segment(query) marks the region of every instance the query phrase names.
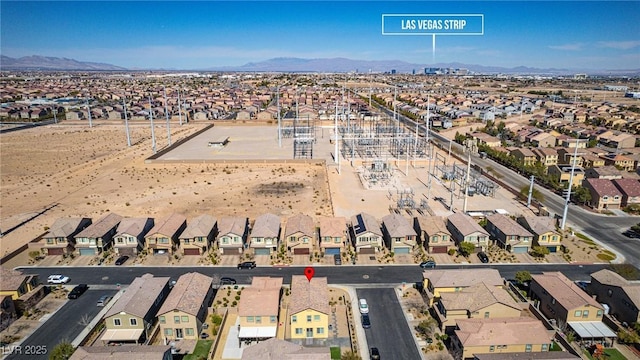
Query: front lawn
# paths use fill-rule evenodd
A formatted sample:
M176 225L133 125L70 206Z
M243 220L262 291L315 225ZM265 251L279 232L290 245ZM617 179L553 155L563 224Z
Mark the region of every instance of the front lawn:
M208 358L209 351L213 343L213 340L198 340L195 348L192 354L187 355L182 359L187 360L199 360Z
M613 348L608 348L604 350L604 358L608 360L626 360L626 357L621 354L617 349ZM586 350L585 353L589 359L593 360L594 359Z
M341 352L340 347L330 347L331 359L334 360L340 360L341 358Z

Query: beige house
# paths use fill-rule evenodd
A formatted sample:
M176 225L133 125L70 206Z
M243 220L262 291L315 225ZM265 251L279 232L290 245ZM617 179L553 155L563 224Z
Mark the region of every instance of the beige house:
M118 225L123 217L114 213L109 213L96 221L77 234L75 236L75 245L78 255L96 255L109 248L112 246L112 239L115 234Z
M276 277L253 277L251 286L245 288L242 292L242 296L238 305L238 326L239 330L238 337L240 341L260 341L276 337L279 321L280 300L282 289L283 279Z
M400 214L393 213L382 217L382 224L383 238L388 249L395 254L410 254L417 243L417 233L413 228L411 222Z
M202 325L206 320L208 313L208 308L212 301L214 293L212 285L212 278L196 272L191 272L180 276L158 312L158 321L163 338L170 341L184 339L197 340L202 329Z
M591 281L587 289L591 295L595 296L597 301L608 305L610 310L609 313L614 316L618 321L628 323L626 324L640 323L640 283L628 281L618 274L607 269L604 269L591 274Z
M306 347L288 341L272 338L247 347L243 350L241 360L253 360L257 359L264 360L331 360L331 353L329 347Z
M428 306L432 306L435 301L438 301L443 293L460 291L465 288L471 287L480 283L484 283L489 286L496 287L503 287L504 282L498 270L481 268L482 269L458 269L436 270L427 270L423 272L423 286L429 302Z
M169 277L155 277L151 274L147 274L135 278L104 316L104 322L106 329L100 339L105 345L111 342L120 343L137 343L149 339L157 313L169 292Z
M535 154L537 161L541 162L545 167L553 166L558 164L558 154L555 149L551 148L543 147L545 148L540 148L532 149L532 152Z
M217 243L220 254L241 254L243 251L248 229L248 218L244 217L222 217L218 222L218 234Z
M319 221L319 233L320 247L325 255L340 255L347 246L347 230L346 219L343 217L321 217Z
M548 173L556 179L562 188L567 188L568 184L571 179L572 166L568 165L555 165L548 168ZM585 173L583 168L576 166L573 172L572 187L577 187L581 185L585 177Z
M209 250L214 239L217 221L212 215L204 214L190 220L185 229L179 236L179 240L183 255L201 255L205 253Z
M351 217L351 225L350 230L356 252L360 254L374 254L382 249L383 243L383 236L380 224L379 223L376 218L369 214L365 213L361 213Z
M315 239L315 226L313 220L309 215L299 214L291 217L287 220L284 235L284 239L287 247L287 251L292 254L309 254L313 252Z
M462 351L462 359L473 359L475 354L509 353L514 359L519 358L518 353L527 353L548 352L553 340L553 331L548 331L538 319L526 317L516 318L475 318L458 320L455 335L452 339L452 345L454 349Z
M562 236L556 231L554 218L550 217L528 215L526 216L522 216L518 218L517 222L533 234L533 246L543 246L547 248L550 253L555 253L561 250L561 242Z
M146 249L153 254L173 254L177 247L179 242L179 235L183 232L186 227L186 217L180 214L174 213L166 217L156 221L154 227L149 231L145 237L146 245Z
M143 249L145 242L144 236L154 227L154 221L150 218L123 218L116 230L116 234L113 241L115 252L120 255L135 256Z
M291 293L288 306L287 317L289 328L289 332L284 336L288 339L294 342L299 343L318 345L324 346L329 336L329 317L331 313L329 303L329 291L326 277L314 277L309 280L303 275L293 275L291 282Z
M281 219L276 215L268 213L257 217L251 230L249 237L249 247L254 250L254 255L270 255L278 250L281 228Z
M444 292L440 294L440 299L434 306L434 312L442 330L446 332L455 328L457 320L471 318L515 318L520 317L522 308L504 288L495 286L489 286L482 282L454 292Z
M590 205L596 210L619 209L620 210L623 196L622 192L617 188L613 182L613 180L603 179L587 178L583 183L584 188L590 192L591 196Z
M137 345L122 345L118 346L79 346L68 360L102 360L125 359L150 360L173 360L172 349L170 345L147 345L143 346Z
M533 240L533 235L509 216L497 213L487 216L487 223L486 228L499 246L504 249L512 253L528 253L531 247Z
M447 253L451 249L455 249L455 244L449 231L446 226L446 218L437 216L426 216L422 217L418 217L414 219L414 228L419 235L423 245L430 254L441 253Z
M70 253L75 250L75 236L91 224L91 219L87 218L58 218L52 225L43 237L44 246L43 247L43 251L48 255L62 255Z
M488 248L489 242L489 233L478 224L474 219L467 215L460 212L451 215L447 217L447 228L458 245L464 242L469 242L475 245L476 251L482 251Z

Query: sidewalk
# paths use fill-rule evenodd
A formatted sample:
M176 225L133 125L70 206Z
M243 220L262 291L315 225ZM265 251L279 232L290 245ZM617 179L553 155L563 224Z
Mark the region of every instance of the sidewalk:
M343 290L349 295L351 303L352 311L354 315L354 326L356 330L356 337L359 345L358 350L359 353L363 358L369 355L368 348L368 344L364 330L360 322L361 321L359 316L360 312L358 305L358 299L357 294L355 288L350 286L346 286L332 285L332 287L338 288Z

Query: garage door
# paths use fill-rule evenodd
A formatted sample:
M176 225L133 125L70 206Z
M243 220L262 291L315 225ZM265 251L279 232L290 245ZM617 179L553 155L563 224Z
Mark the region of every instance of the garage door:
M550 246L548 247L547 247L550 253L556 253L557 251L557 247L555 246Z
M64 253L64 248L48 248L47 251L48 255L63 255Z
M528 251L528 247L514 247L513 249L513 253L521 254L523 253L527 253Z
M326 248L325 251L325 255L340 255L340 248Z
M96 254L95 249L89 248L80 248L79 251L80 255L94 255Z
M402 247L404 248L395 248L394 251L395 254L409 254L410 252L410 248Z
M359 253L364 254L375 254L375 248L360 248L359 251Z
M307 256L310 252L310 249L308 248L298 248L294 249L294 254L298 255L302 255L307 254Z
M200 249L194 248L185 248L184 251L184 255L200 255Z
M256 248L255 251L255 255L270 255L270 249L268 248Z
M432 247L431 249L431 253L447 253L447 247L445 246L439 246L437 247Z
M135 248L131 247L124 247L122 248L116 248L117 253L120 255L126 255L131 257L136 255Z

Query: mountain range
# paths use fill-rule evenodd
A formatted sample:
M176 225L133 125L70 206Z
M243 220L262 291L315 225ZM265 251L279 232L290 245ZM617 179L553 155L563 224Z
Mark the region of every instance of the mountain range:
M443 68L466 69L473 73L488 74L525 74L548 75L564 75L578 73L586 73L591 75L636 76L640 75L640 69L618 70L596 69L540 68L521 66L511 68L457 63L417 64L396 60L357 60L345 58L324 58L308 59L288 57L281 57L258 62L250 62L240 66L220 66L197 69L179 69L183 70L218 71L259 72L352 72L367 73L371 71L375 73L390 72L394 70L398 73L422 73L424 68ZM27 70L55 70L116 71L139 70L178 70L176 69L132 69L105 63L86 62L73 59L34 55L17 58L13 58L2 55L0 59L0 70L6 71Z

